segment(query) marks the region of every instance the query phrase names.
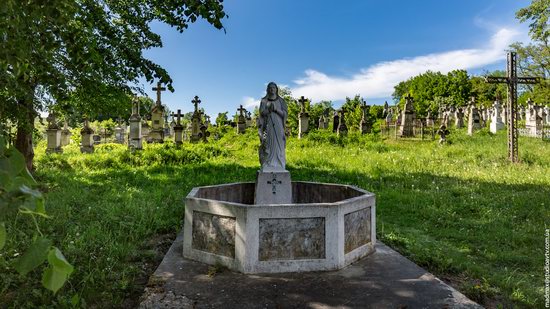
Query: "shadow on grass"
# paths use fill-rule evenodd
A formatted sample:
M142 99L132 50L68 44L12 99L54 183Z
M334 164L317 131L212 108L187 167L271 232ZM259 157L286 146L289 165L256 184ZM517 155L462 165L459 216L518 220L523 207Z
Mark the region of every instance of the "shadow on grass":
M537 185L514 185L438 176L426 173L401 174L380 170L372 174L343 172L335 166L325 165L321 168L288 165L293 180L326 182L356 185L377 194L377 219L379 239L435 274L444 277L464 277L459 288L470 297L486 305L503 296L507 305L511 299L523 306L534 306L542 302L541 288L543 275L534 271L542 262L543 229L547 211L543 203L550 194L550 187ZM34 291L39 284L38 273L34 274L36 286L29 285L12 270L4 274L8 283L7 290L0 295L0 301L15 305L28 304L70 304L76 294L86 305L134 307L144 287L144 279L150 275L165 252L157 252L154 241L161 235L173 235L181 229L184 206L183 199L193 187L233 182L254 181L257 169L236 164L203 163L190 165L125 169L113 168L86 173L71 169L57 170L40 175L40 180L48 184L47 206L53 219L41 222L41 226L65 252L68 260L75 263L75 272L61 292L54 296L45 291L30 294L17 292L23 284Z

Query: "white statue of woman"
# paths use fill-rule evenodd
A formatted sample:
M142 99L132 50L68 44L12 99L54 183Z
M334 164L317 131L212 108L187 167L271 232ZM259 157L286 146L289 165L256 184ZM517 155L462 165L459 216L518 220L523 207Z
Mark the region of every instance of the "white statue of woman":
M286 101L278 95L278 87L274 82L270 82L267 87L267 94L261 101L259 110L258 129L261 144L259 151L259 155L261 167L261 171L266 172L281 171L285 171L286 159L285 151L286 145L285 127L288 114L288 109Z

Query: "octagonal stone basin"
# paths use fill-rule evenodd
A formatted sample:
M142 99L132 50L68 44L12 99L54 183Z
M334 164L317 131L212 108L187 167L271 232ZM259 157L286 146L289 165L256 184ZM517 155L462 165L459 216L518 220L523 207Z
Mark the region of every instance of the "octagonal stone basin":
M262 205L253 205L255 184L251 183L236 183L193 188L186 198L183 253L184 257L209 264L222 264L230 269L246 273L302 272L340 269L373 252L376 240L375 227L375 195L359 188L345 185L307 182L292 182L292 204Z

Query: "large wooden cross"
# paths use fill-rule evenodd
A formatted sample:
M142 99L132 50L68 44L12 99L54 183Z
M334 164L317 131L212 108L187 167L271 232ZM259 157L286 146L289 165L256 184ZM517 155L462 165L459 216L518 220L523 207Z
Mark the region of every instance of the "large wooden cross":
M246 109L245 110L241 104L240 107L241 108L236 109L240 112L240 116L244 116L243 112L247 110Z
M517 116L517 88L518 84L534 84L539 82L538 77L518 77L517 74L517 65L516 67L517 56L515 52L509 52L507 56L507 77L499 77L489 76L485 78L488 83L506 83L508 88L507 113L508 150L508 157L510 161L515 163L519 161L518 152L518 139Z
M198 106L201 102L201 101L198 96L195 96L193 100L191 101L194 105L195 113L198 112Z
M152 90L157 92L157 102L156 102L159 106L161 103L161 92L166 90L166 88L164 87L162 87L162 83L160 81L157 83L157 87L153 87Z

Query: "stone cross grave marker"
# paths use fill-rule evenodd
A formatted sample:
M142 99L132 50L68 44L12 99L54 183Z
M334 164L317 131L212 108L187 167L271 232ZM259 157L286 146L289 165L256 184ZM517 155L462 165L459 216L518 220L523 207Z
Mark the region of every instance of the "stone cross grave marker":
M485 78L488 83L502 83L507 84L508 91L507 110L508 110L506 122L507 122L508 136L508 157L510 161L515 163L519 161L518 152L518 139L517 116L517 88L518 84L533 84L538 83L538 78L534 77L517 77L517 55L514 51L507 54L507 77L501 77L489 76Z
M153 87L152 90L157 92L157 99L156 103L158 104L161 104L161 92L166 90L166 88L164 87L162 87L162 83L160 81L157 83L157 87Z
M308 131L309 117L308 113L306 111L306 105L307 99L303 96L301 96L301 97L298 101L300 105L300 111L298 117L299 123L299 127L298 138L302 138Z
M191 101L194 105L194 113L198 113L199 112L198 107L198 106L201 102L201 101L198 96L195 96L193 100Z
M246 120L244 114L245 110L241 104L240 106L237 110L239 113L237 124L237 133L241 134L245 132L246 126Z
M360 130L362 134L370 133L371 129L370 125L368 121L368 115L370 108L370 106L366 104L366 100L362 99L361 110L362 108L362 117L360 121Z
M199 142L200 138L201 116L201 113L199 109L199 104L202 102L196 94L191 102L194 106L194 111L192 116L191 127L191 132L190 141L194 143L195 142Z

